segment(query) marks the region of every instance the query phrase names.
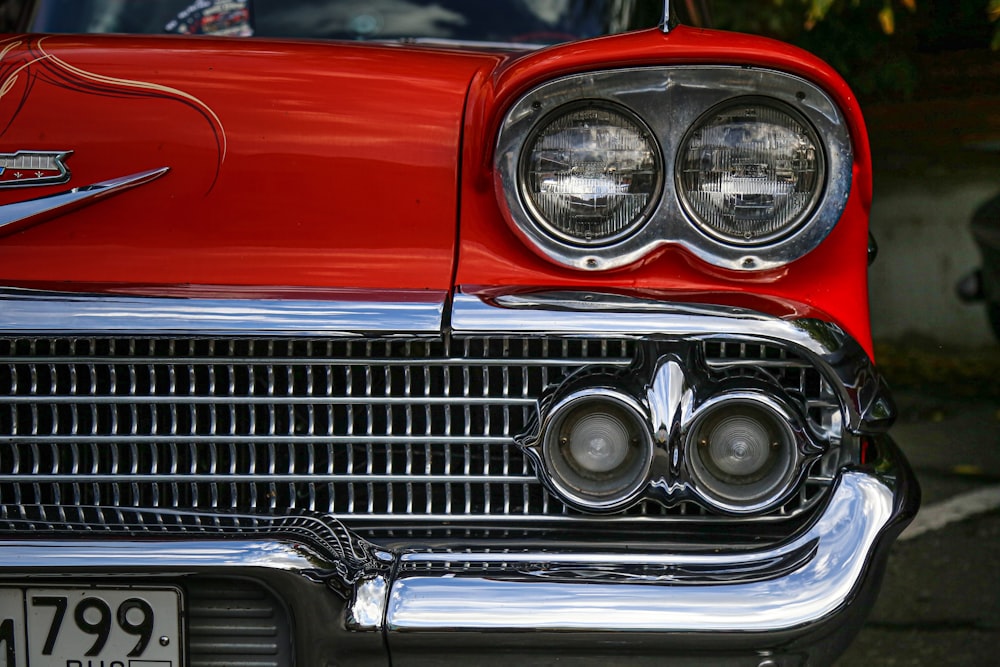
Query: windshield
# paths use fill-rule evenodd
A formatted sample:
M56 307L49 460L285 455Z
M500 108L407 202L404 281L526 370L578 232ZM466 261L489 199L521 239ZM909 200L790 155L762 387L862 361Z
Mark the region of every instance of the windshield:
M487 42L548 44L655 26L661 17L662 4L645 0L174 0L41 0L32 29L39 32L76 33L195 34L371 40L430 39Z

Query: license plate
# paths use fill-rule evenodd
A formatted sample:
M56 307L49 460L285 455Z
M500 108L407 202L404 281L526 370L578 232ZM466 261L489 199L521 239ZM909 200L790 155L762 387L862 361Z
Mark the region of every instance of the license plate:
M0 667L181 667L182 645L180 615L181 593L175 588L96 587L38 587L26 588L0 587Z

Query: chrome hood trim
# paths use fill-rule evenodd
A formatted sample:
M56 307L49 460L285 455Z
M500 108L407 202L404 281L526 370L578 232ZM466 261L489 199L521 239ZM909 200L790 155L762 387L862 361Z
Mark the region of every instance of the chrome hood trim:
M25 201L12 203L0 206L0 236L4 236L24 229L53 217L67 213L128 189L153 181L167 173L170 167L141 172L85 186L78 187L59 193ZM66 156L69 151L61 154Z
M0 332L105 334L110 333L180 333L196 335L224 334L315 335L340 336L372 332L393 332L439 334L447 293L428 291L371 291L365 300L351 299L311 300L142 297L49 292L8 288L0 290Z

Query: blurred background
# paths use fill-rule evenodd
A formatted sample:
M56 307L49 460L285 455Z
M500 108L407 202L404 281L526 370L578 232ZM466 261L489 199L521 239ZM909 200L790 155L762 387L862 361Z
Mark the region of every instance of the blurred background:
M877 361L898 400L900 417L892 432L915 468L924 492L924 503L913 529L894 547L883 592L867 626L839 665L996 665L1000 636L1000 580L995 569L1000 559L1000 343L1000 256L1000 38L1000 0L672 0L672 6L687 24L763 34L797 44L830 62L852 86L866 115L873 153L874 195L871 229L881 251L870 271L870 295ZM998 313L992 328L983 301L963 302L956 287L964 279L966 295L975 295L978 286L967 278L983 261L973 237L973 216L981 239L994 242L992 287ZM23 23L28 0L0 0L0 33ZM658 20L661 3L653 0L617 0L650 26Z
M871 270L873 331L883 348L946 346L987 352L996 345L983 305L967 305L958 299L955 288L960 279L981 262L969 230L974 211L1000 191L1000 0L681 0L678 8L687 12L691 21L721 28L768 35L794 43L822 57L843 75L859 98L868 123L873 155L875 200L871 227L882 252ZM885 349L895 363L898 350Z

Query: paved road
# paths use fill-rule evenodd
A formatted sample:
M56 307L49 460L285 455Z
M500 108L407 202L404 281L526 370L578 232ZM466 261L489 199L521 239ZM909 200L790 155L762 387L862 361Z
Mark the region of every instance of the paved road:
M892 432L915 468L923 489L923 504L916 523L922 527L907 533L894 549L879 601L858 639L836 667L971 666L1000 664L1000 404L999 400L939 398L897 392L901 415Z

